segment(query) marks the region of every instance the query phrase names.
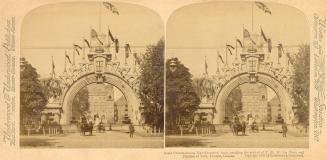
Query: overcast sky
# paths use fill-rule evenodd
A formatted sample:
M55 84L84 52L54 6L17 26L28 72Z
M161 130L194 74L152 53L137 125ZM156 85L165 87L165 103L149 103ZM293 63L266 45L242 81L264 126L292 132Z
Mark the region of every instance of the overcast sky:
M201 76L204 72L204 61L206 56L209 74L215 73L217 64L217 52L219 52L225 60L225 47L226 43L235 46L235 39L236 37L242 40L243 34L243 27L253 33L260 35L260 26L264 31L265 35L272 40L273 46L282 43L286 52L293 54L297 51L297 47L287 47L290 46L309 43L309 28L305 16L297 9L283 5L272 3L265 3L273 14L266 14L261 10L252 2L210 2L206 3L195 4L183 7L173 13L170 17L167 24L167 30L166 41L167 43L166 58L177 57L181 60L194 76ZM277 62L277 49L273 48L272 55L272 59ZM228 62L235 58L235 52L233 56L228 56ZM252 6L253 8L253 32L252 29ZM281 62L285 65L286 58ZM238 53L241 53L239 48Z
M56 73L62 73L64 66L64 54L66 49L72 59L72 48L73 44L83 45L83 38L89 39L91 27L97 30L98 34L102 33L107 34L107 26L109 26L113 36L118 38L121 46L128 42L131 46L132 52L137 52L141 54L145 52L145 46L151 44L155 44L158 40L164 36L164 30L163 23L159 15L150 9L136 5L121 3L113 3L117 8L120 14L119 16L113 14L102 5L102 2L85 2L81 3L61 3L42 6L31 11L24 19L22 27L21 40L21 50L22 56L26 58L37 70L39 74L43 77L51 72L51 57L53 56L55 63L55 69ZM122 59L124 56L124 49L122 48L118 56ZM76 55L76 61L80 61L82 57ZM101 22L101 28L99 28L99 22Z

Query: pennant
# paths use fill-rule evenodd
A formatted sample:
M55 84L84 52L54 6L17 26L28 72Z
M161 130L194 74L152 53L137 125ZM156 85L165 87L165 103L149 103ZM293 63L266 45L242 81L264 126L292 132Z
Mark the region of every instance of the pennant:
M263 38L266 43L268 39L267 38L262 29L261 27L261 35Z
M228 50L231 55L233 55L232 52L228 46L227 48Z
M115 49L116 53L119 53L119 40L117 39L115 39L114 43L115 41Z
M90 42L89 44L88 40L84 39L84 41L87 45L89 49L90 47Z
M250 32L245 28L243 28L243 37L246 38L250 38Z
M74 48L82 49L82 47L78 45L74 44Z
M97 36L96 38L101 45L103 45L103 43Z
M278 47L278 57L281 58L282 56L282 52L284 52L283 49L283 47L281 43L279 43L277 47Z
M53 60L53 56L52 58L52 71L54 74L55 65Z
M242 43L237 37L236 40L240 45L242 47L243 47Z
M130 45L128 44L126 44L125 47L125 58L128 58L130 53L131 53Z
M92 38L97 38L98 36L97 32L93 29L91 29L91 35L90 33L91 37Z
M250 37L251 42L255 45L256 45L256 42Z
M74 48L74 50L78 53L76 54L80 55L80 53L77 48Z
M206 56L205 58L205 73L208 74L208 65L206 60Z
M226 47L230 48L235 49L232 45L227 44Z
M222 57L219 53L218 56L223 64L224 64L224 62Z
M68 60L70 64L72 64L69 56L65 53L65 56Z
M268 40L267 38L268 48L268 52L271 53L272 49L272 43L270 37Z
M266 13L271 14L271 11L270 10L264 3L256 1L255 3L257 7Z
M105 7L106 8L112 12L113 13L119 15L119 13L116 7L117 6L115 6L112 4L108 2L103 2L103 4Z
M113 42L115 42L115 40L108 26L108 35L112 41Z

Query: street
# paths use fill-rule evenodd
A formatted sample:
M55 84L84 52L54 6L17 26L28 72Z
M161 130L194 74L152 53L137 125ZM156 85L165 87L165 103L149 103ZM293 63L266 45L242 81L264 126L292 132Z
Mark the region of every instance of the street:
M122 132L118 131L106 131L105 133L101 133L93 132L92 136L85 136L80 135L80 133L61 134L56 136L30 135L32 136L20 135L20 143L21 147L26 148L36 147L43 148L159 148L163 147L163 137L146 136L142 136L138 134L134 134L134 138L129 138L129 133Z
M287 137L283 138L281 133L270 131L260 131L259 133L255 133L249 132L244 136L235 136L231 133L222 133L221 135L203 136L186 135L182 136L175 135L173 136L166 136L166 147L206 147L229 148L304 148L309 147L308 137L296 137L291 135L287 135Z

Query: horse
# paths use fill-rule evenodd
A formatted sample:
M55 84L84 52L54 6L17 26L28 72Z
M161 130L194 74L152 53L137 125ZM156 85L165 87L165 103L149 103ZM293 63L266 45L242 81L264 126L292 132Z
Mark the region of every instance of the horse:
M247 125L245 121L242 121L242 123L239 121L235 121L237 122L231 122L231 127L233 134L234 135L238 136L240 134L237 132L242 132L242 135L245 135L246 131L246 129Z
M91 122L87 123L82 123L80 127L81 127L81 134L82 132L84 137L86 132L87 132L91 133L89 134L92 135L93 129L93 123Z

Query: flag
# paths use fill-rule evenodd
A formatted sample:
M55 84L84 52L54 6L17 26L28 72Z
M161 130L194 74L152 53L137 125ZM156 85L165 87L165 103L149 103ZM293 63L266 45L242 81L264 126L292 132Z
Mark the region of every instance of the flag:
M82 47L78 45L74 44L74 48L82 49Z
M222 57L219 53L218 56L223 64L224 64L224 62Z
M228 46L227 48L228 50L231 55L233 55L232 52Z
M283 49L283 47L281 43L279 43L277 47L278 47L278 57L281 58L282 56L282 52L284 52Z
M84 39L84 41L87 45L89 49L90 47L90 42L89 44L88 40Z
M226 47L230 48L235 49L232 45L226 44Z
M116 53L119 53L119 40L117 39L115 39L114 43L115 41L115 49Z
M271 53L272 47L272 43L270 37L268 40L267 38L268 48L268 52Z
M71 65L71 61L69 56L65 53L65 56L68 60Z
M130 45L128 44L126 44L125 47L125 58L128 58L130 53L131 53Z
M93 29L91 29L91 35L90 33L91 37L92 38L97 38L98 36L97 32Z
M256 1L255 3L259 9L263 10L266 14L267 13L271 14L271 11L270 10L264 3Z
M261 35L263 38L266 43L268 39L267 38L262 29L261 27Z
M250 34L248 30L245 28L243 28L243 37L246 38L250 38Z
M205 59L205 72L207 75L208 71L208 65L206 61L206 56Z
M78 53L76 54L80 55L80 53L77 48L74 48L74 50Z
M237 37L236 40L240 45L242 47L243 47L242 43Z
M115 40L108 26L108 35L112 41L113 42L115 42Z
M112 12L113 13L119 15L119 13L116 7L117 6L115 6L112 4L108 2L103 2L103 4L105 7L106 8Z
M54 74L55 65L53 59L53 55L52 57L52 71Z
M256 42L250 37L251 42L255 45L256 45Z

